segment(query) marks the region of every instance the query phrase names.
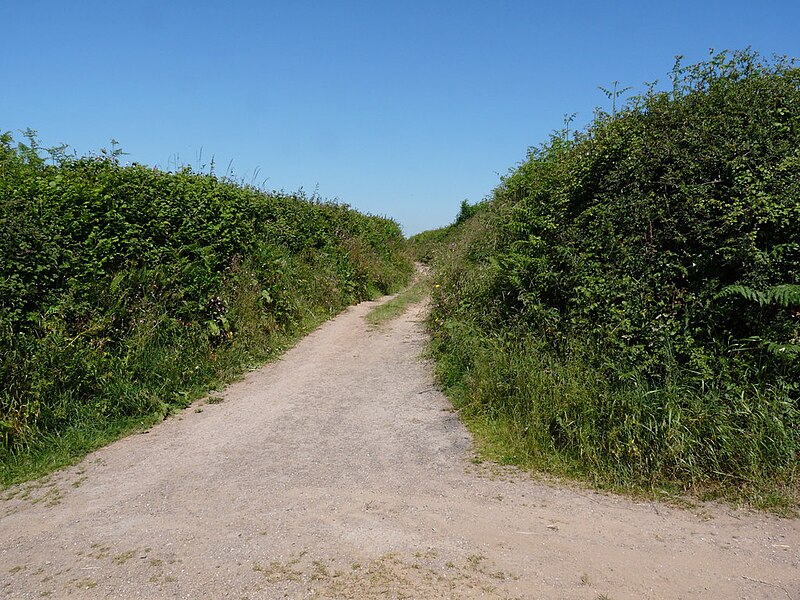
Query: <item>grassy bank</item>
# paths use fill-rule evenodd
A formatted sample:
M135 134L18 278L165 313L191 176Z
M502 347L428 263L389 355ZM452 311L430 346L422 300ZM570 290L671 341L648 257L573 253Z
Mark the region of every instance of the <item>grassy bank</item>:
M116 152L86 158L67 157L60 149L42 150L33 135L19 143L7 134L0 137L0 409L0 477L5 484L63 464L125 432L149 424L274 355L303 333L352 303L405 286L412 271L399 225L388 219L360 214L346 206L296 194L268 193L189 169L170 174L139 165L122 166Z
M703 64L674 67L671 92L648 91L612 114L600 112L584 132L557 132L506 176L489 201L467 215L434 254L435 284L430 322L440 378L465 417L487 436L488 448L495 457L619 489L720 496L786 511L798 508L798 452L800 448L800 196L800 71L786 61L767 61L750 52L716 54ZM412 247L429 249L429 239L411 240Z

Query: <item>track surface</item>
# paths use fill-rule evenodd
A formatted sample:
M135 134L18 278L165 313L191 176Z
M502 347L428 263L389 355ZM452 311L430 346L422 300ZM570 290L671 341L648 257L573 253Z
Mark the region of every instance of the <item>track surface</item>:
M43 480L7 489L0 500L0 598L467 598L620 599L733 598L800 600L800 526L798 522L712 505L689 510L541 483L520 472L472 463L471 438L444 397L434 389L429 366L420 357L424 342L420 305L382 329L370 331L363 318L374 302L352 308L307 337L278 362L253 372L221 393L222 403L202 402L144 434L131 436L89 456L81 464Z

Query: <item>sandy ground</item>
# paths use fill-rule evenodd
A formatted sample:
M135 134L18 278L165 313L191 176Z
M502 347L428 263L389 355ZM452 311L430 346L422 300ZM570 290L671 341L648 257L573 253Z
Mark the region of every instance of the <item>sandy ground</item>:
M381 330L370 330L363 319L372 302L349 309L302 341L280 361L253 372L211 401L202 402L145 433L129 437L89 456L81 464L46 479L5 490L0 501L0 598L455 598L634 599L718 598L800 600L800 522L713 505L690 510L539 483L522 473L474 463L470 437L432 381L430 366L419 357L424 344L420 305Z

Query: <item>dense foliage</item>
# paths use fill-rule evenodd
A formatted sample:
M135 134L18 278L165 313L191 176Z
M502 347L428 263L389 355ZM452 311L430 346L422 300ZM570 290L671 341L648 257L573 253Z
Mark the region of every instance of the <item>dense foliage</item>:
M749 51L714 55L708 62L686 67L675 64L672 92L649 91L613 114L599 113L585 132L556 134L503 179L489 206L462 224L460 239L443 254L431 322L446 384L462 389L462 400L479 413L509 420L518 449L545 462L556 460L606 481L645 483L676 481L682 484L789 482L796 495L800 413L800 71L787 61L765 61Z
M467 200L463 200L455 220L452 224L441 228L421 232L408 239L408 249L415 259L425 264L430 264L435 258L441 247L454 242L459 236L461 229L461 225L465 223L481 210L485 205L481 203L470 205Z
M26 143L16 143L8 133L0 137L0 450L7 459L67 434L70 429L161 413L251 363L262 360L292 335L349 304L403 285L411 271L399 225L388 219L362 215L344 205L284 193L267 193L186 168L173 174L139 165L121 166L116 150L97 157L70 158L57 148L45 153L30 132Z

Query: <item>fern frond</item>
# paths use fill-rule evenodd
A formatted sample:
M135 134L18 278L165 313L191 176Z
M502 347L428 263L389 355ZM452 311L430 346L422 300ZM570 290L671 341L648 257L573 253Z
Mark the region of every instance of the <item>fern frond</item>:
M766 297L769 304L777 304L783 307L800 306L800 285L784 284L770 288L766 293Z
M767 295L759 291L744 285L729 285L724 288L717 294L717 298L732 296L739 296L749 301L757 303L762 306L768 302Z
M782 343L767 341L764 343L767 350L771 353L777 355L786 355L795 357L800 356L800 344Z
M752 302L757 302L760 306L771 305L778 305L782 307L800 306L800 285L792 284L783 284L772 287L765 291L760 291L744 285L729 285L722 289L716 296L717 298L733 296L738 296Z

